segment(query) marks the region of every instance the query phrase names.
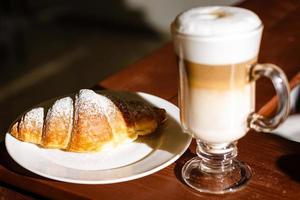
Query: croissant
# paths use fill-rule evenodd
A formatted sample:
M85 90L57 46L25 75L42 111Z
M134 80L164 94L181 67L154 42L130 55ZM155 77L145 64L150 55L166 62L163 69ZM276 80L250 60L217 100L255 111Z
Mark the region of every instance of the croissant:
M162 124L166 117L165 110L154 107L142 101L124 99L117 96L106 94L99 94L87 89L82 89L75 97L75 101L70 97L65 97L58 100L48 109L42 107L38 107L31 110L22 115L19 120L14 123L10 129L10 133L19 140L36 144L44 148L54 148L74 152L93 152L98 151L108 146L114 145L114 146L135 140L139 135L146 135L154 132L160 124Z

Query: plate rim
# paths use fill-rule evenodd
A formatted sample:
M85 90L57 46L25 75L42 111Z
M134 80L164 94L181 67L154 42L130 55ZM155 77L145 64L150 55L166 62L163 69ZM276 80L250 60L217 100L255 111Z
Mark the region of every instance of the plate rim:
M7 151L9 155L17 164L21 166L25 169L38 175L42 177L45 177L50 179L69 183L84 184L89 184L93 185L98 184L108 184L119 183L137 179L150 175L159 171L165 168L174 163L177 159L183 155L185 151L189 148L190 144L191 144L192 138L190 135L186 134L187 138L186 143L182 149L179 153L172 157L167 161L149 170L146 170L142 172L125 177L118 178L106 180L84 180L60 177L47 174L34 169L31 169L23 165L23 163L18 161L13 155L10 150L7 143L8 141L7 137L14 137L7 131L6 135L5 136L5 146ZM175 108L179 115L179 109L177 106L170 102L162 98L155 95L143 92L131 92L137 94L147 99L148 98L153 98L157 100L161 101L170 106ZM91 170L86 170L89 171L93 171Z

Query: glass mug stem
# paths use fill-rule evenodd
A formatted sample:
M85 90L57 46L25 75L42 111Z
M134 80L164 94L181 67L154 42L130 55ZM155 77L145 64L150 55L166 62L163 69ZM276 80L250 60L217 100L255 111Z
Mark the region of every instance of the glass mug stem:
M257 131L264 132L269 132L276 128L279 124L285 120L289 113L290 107L289 95L290 91L288 81L284 73L280 68L273 64L257 64L252 68L251 77L255 81L262 77L269 78L272 82L274 86L279 100L278 102L277 111L274 117L268 118L256 113L251 113L248 118L248 126L253 129Z
M235 143L212 145L207 144L198 140L197 141L197 147L196 152L198 156L199 157L200 157L202 161L200 166L201 166L202 171L204 171L207 173L214 173L214 174L227 172L231 172L233 169L233 160L237 155L236 141Z

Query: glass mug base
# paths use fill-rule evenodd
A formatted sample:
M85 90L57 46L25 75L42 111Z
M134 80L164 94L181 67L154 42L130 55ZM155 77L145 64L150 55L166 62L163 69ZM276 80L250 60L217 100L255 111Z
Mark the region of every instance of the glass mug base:
M209 193L220 194L237 191L247 184L251 177L251 171L250 167L246 164L236 159L237 151L236 142L232 143L224 144L213 145L201 142L198 139L197 144L197 153L198 157L194 157L185 164L182 169L182 177L186 184L198 191L203 192Z
M235 159L233 160L232 165L232 170L228 172L222 173L209 173L202 171L201 167L202 163L202 158L196 157L187 162L182 169L182 177L186 184L199 192L203 192L217 194L222 194L230 192L234 192L243 188L247 184L251 177L251 171L250 167L246 164Z

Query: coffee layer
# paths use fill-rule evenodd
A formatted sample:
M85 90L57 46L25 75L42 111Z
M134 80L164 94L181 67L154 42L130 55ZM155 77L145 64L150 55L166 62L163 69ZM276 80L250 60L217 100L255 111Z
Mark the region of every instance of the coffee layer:
M240 89L244 88L246 84L250 83L250 72L251 66L256 63L257 58L254 58L245 62L233 64L219 65L208 65L190 62L191 61L184 60L181 67L184 67L189 87L195 88L199 88L217 90L221 90Z

